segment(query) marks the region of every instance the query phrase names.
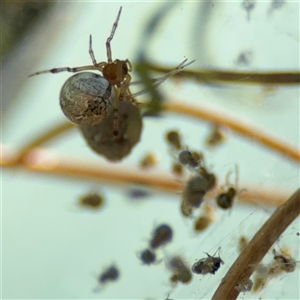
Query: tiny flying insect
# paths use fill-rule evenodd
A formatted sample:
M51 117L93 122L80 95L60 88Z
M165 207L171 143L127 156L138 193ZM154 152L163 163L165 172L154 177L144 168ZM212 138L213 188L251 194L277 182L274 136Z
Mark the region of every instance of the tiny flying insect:
M104 204L104 199L102 195L94 192L95 193L90 193L83 196L79 198L79 204L80 206L92 209L96 209L94 210L101 208Z
M166 133L165 138L167 142L169 145L177 150L180 150L182 147L181 137L179 132L176 130L171 130Z
M198 233L206 230L214 220L214 210L212 206L207 203L206 203L205 207L204 205L203 213L197 217L197 218L194 222L194 231Z
M89 53L93 64L79 67L71 67L55 68L48 70L32 73L29 77L40 74L66 72L77 73L69 78L64 84L60 93L60 105L63 112L68 119L72 122L78 124L83 135L89 145L94 151L110 160L115 161L119 160L128 155L133 147L140 139L142 127L142 121L139 107L144 106L135 100L135 97L147 92L146 90L141 91L134 94L131 93L129 86L137 83L131 82L131 77L129 73L132 71L132 66L129 60L112 59L111 43L118 25L122 9L122 7L120 7L117 17L113 25L111 33L106 42L107 58L107 62L97 62L92 48L92 34L89 38ZM179 72L193 62L187 63L185 59L177 68L161 77L152 80L154 88L158 87L162 83L168 78ZM88 70L100 71L103 77L98 74L87 72L80 72Z
M171 171L173 175L181 177L179 176L182 176L184 174L184 170L181 164L174 162L173 162L171 167Z
M226 184L228 187L227 191L218 195L216 199L216 202L219 207L226 210L232 207L234 199L238 193L237 194L238 184L238 168L236 164L235 167L235 174L236 178L235 182L235 186L230 185L228 182L228 176L232 173L228 173L227 177L226 178Z
M220 125L216 124L215 123L212 127L210 132L205 141L206 146L212 148L216 147L220 145L224 142L225 138L224 132L223 131Z
M207 181L204 177L197 175L188 180L187 184L186 184L182 194L182 202L184 202L188 204L194 208L198 208L201 204L203 202L203 198L206 193L207 189Z
M207 274L212 274L214 275L216 271L220 268L221 264L224 264L223 260L218 256L216 257L215 255L219 250L220 252L220 248L218 248L216 252L213 256L212 256L207 253L204 253L209 257L200 259L200 260L193 264L192 268L192 272L196 274L206 275Z
M112 265L106 269L99 275L97 279L99 284L99 286L94 289L94 292L98 292L100 287L109 282L111 282L115 281L119 278L120 274L119 270L118 269L115 265Z
M156 228L153 233L153 236L150 241L150 246L152 249L156 249L160 247L165 245L167 243L171 242L171 241L173 237L173 231L171 227L169 225L165 224L162 224L157 227Z
M143 264L148 265L159 263L161 261L157 261L156 258L156 253L149 249L146 249L140 252L139 257Z
M178 159L180 163L184 165L188 165L191 168L197 168L200 164L203 158L203 155L196 152L191 152L188 150L182 150L178 155Z
M192 279L192 274L189 268L184 261L180 256L175 256L170 260L168 264L169 268L173 273L174 274L170 277L170 281L174 283L180 282L184 284L189 284Z
M239 237L238 244L238 250L240 254L246 247L248 243L249 242L247 237L243 235Z
M158 161L159 161L155 154L151 153L147 153L141 160L139 164L139 167L144 170L150 169L157 165Z
M208 171L206 167L202 166L198 168L197 173L201 176L206 179L207 183L207 191L211 190L216 186L217 180L216 175L213 173Z
M201 232L208 228L208 226L212 223L212 219L208 216L202 215L198 217L194 223L194 230L197 232Z

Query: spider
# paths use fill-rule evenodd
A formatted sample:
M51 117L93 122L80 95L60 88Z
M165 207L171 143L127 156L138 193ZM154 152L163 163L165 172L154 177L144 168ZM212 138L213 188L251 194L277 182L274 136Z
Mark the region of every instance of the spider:
M119 131L119 101L128 101L137 106L142 105L133 98L144 93L147 91L141 91L135 94L131 94L129 87L131 80L130 72L132 71L132 66L129 60L112 59L111 42L116 31L122 10L121 5L116 19L113 25L111 33L106 41L107 58L107 62L103 62L97 63L92 46L92 35L89 36L89 54L93 64L79 67L66 67L50 69L33 73L29 77L46 73L54 73L67 72L76 73L88 70L96 70L101 72L103 77L93 73L87 72L76 74L68 79L62 88L60 95L60 104L63 111L67 118L77 124L85 126L94 126L98 124L109 115L113 113L113 135L118 137ZM175 74L194 61L187 64L184 63L188 60L184 60L176 69L161 77L152 80L155 88L163 82L169 77ZM140 83L139 81L131 84Z
M111 33L106 42L107 58L107 62L103 62L97 63L92 46L92 35L89 36L89 52L93 65L84 66L71 68L69 67L57 68L36 72L30 75L28 77L45 73L53 73L66 72L64 71L75 73L87 70L97 70L102 72L103 76L108 82L108 83L114 87L115 91L115 96L113 105L114 123L114 135L118 135L119 120L118 111L118 102L119 98L124 98L131 94L128 87L131 80L129 73L132 69L131 64L128 59L122 60L117 59L113 61L112 56L111 46L110 44L113 38L118 25L122 9L121 5L117 17L113 25ZM134 101L132 97L127 97L132 101Z

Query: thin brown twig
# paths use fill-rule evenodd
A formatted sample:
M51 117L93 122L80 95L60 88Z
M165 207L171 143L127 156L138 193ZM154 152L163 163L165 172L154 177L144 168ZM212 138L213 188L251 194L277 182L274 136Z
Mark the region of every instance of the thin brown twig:
M263 145L282 154L287 157L294 160L299 163L300 161L300 156L299 149L296 147L291 145L287 142L275 137L268 133L264 132L260 129L243 121L218 113L214 111L210 111L203 107L197 107L195 106L191 107L178 101L171 101L168 103L163 105L163 109L167 111L189 116L192 116L198 119L204 120L226 126L242 136L246 137L255 142ZM45 133L31 141L25 146L24 146L20 152L20 157L17 159L22 159L25 155L35 147L40 146L66 131L74 128L74 125L68 122L62 124L56 125Z
M51 141L56 138L60 135L70 130L75 128L74 124L73 124L69 122L64 122L62 123L56 124L45 132L45 131L40 135L36 137L21 149L19 156L15 159L20 160L22 160L29 152L35 148L45 144L46 143Z
M196 80L197 82L212 83L242 84L267 85L300 85L300 73L295 71L285 72L240 72L229 70L214 70L210 69L186 70L186 69L174 75L175 78L190 79ZM166 67L154 64L148 64L149 68L153 71L161 73L166 73L170 72L175 69L171 67Z
M141 185L165 192L175 193L183 190L185 182L180 181L169 174L158 171L147 172L132 168L125 168L121 166L81 159L59 156L52 152L45 149L33 149L21 160L16 158L20 157L17 152L11 148L6 151L7 147L2 147L1 166L9 168L20 168L32 172L40 174L46 174L52 176L59 176L69 178L74 178L86 180L93 180L115 184L136 184ZM247 186L247 190L240 194L238 198L241 202L260 205L263 204L277 206L281 204L285 201L287 193L282 191L274 193L274 191L258 189L255 187ZM219 188L207 194L208 198L215 198L220 191ZM16 153L14 157L11 153Z
M263 132L263 130L256 128L252 124L248 124L232 117L227 116L214 111L213 112L203 107L199 107L195 106L191 107L182 103L178 101L173 101L166 104L162 107L168 111L180 114L192 116L199 119L202 119L225 126L229 128L243 136L246 137L255 142L263 145L282 154L283 155L294 160L299 163L300 161L300 153L296 146L292 146L287 142L273 136L269 133Z
M300 214L300 189L298 189L284 204L277 208L273 214L265 223L252 239L230 268L217 289L212 298L212 300L219 300L228 299L233 300L238 297L239 293L235 288L240 281L243 280L249 279L255 269L260 262L275 242L279 239L281 235L287 228Z

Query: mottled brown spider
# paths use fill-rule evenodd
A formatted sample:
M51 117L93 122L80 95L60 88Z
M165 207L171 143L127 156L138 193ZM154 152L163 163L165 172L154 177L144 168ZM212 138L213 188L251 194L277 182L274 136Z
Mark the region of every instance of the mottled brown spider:
M71 77L64 85L61 92L60 99L61 108L66 116L74 123L92 126L99 124L106 116L113 112L113 134L118 137L119 129L119 101L129 101L137 106L138 102L133 97L143 94L145 90L132 95L129 89L131 78L129 74L132 69L131 63L128 59L124 60L112 60L111 42L116 31L122 10L121 5L116 19L113 25L111 33L106 42L107 58L107 62L103 62L97 63L92 47L92 35L89 36L89 52L93 65L77 67L71 67L55 68L48 70L41 71L33 73L29 77L45 73L50 73L69 72L76 73L88 70L95 70L100 71L107 82L107 84L100 78L94 78L96 74L88 73L82 73ZM153 80L155 88L169 77L173 75L191 63L185 64L185 59L176 69L161 77ZM97 82L97 92L90 92ZM94 83L90 82L94 80ZM111 89L113 86L113 92Z

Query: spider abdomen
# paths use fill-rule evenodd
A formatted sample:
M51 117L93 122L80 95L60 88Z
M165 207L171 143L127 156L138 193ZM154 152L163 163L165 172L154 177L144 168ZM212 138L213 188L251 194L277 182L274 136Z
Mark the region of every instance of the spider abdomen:
M139 108L128 101L122 101L119 103L120 119L118 136L115 136L112 131L114 118L112 111L103 121L96 125L92 126L81 124L79 127L84 137L89 145L94 151L112 161L117 161L121 160L130 153L133 147L139 142L142 130L142 120Z
M60 105L63 112L68 119L76 124L93 126L99 124L108 115L113 111L113 103L115 96L115 91L113 86L103 77L97 74L89 72L83 72L71 76L64 84L60 93Z

